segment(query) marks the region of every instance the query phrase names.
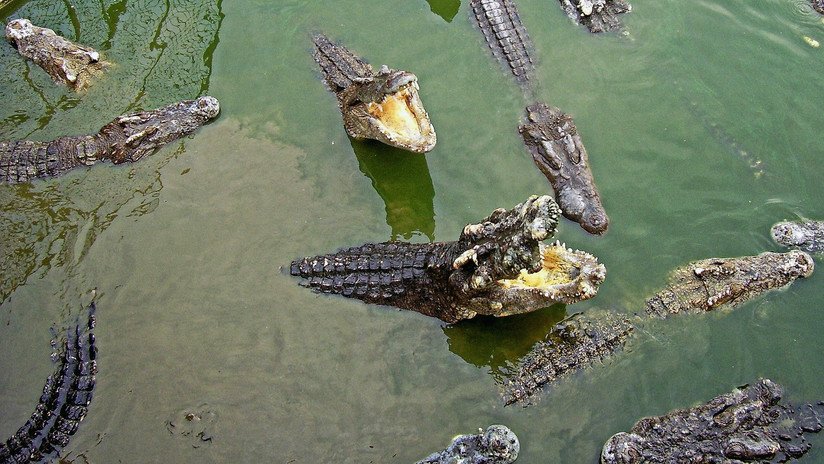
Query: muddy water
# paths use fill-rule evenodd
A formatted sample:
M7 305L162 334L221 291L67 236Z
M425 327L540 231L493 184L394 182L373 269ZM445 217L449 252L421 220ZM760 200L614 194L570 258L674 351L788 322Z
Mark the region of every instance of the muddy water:
M80 311L90 289L98 288L99 381L90 412L65 453L94 462L412 462L447 444L452 435L496 423L508 424L522 440L520 463L595 463L604 440L641 418L694 404L763 375L785 385L794 401L824 399L820 274L728 312L673 320L639 336L625 353L553 387L531 408L501 407L495 377L566 314L600 307L631 315L664 283L668 271L691 260L778 250L767 235L773 222L800 217L824 218L820 133L823 122L822 50L807 45L804 36L824 41L824 22L802 0L726 0L637 2L626 20L628 36L592 36L569 22L552 0L520 0L517 6L536 46L538 97L572 114L584 138L611 226L605 237L590 237L574 223L562 222L557 238L598 255L608 268L607 280L595 300L503 320L480 320L449 327L421 315L308 292L281 270L294 258L364 242L452 240L465 224L549 190L515 132L527 99L491 56L470 20L467 1L306 2L289 0L75 1L17 0L0 10L4 21L21 16L102 51L117 66L82 96L54 85L39 68L22 60L10 46L0 47L0 138L47 140L59 135L92 132L119 114L210 93L221 100L222 116L192 137L131 166L104 165L26 186L0 186L0 323L0 436L10 436L29 416L50 370L49 326L59 327ZM410 155L375 144L350 141L343 130L334 98L324 87L311 57L310 33L323 31L374 63L411 70L419 76L422 97L438 133L438 146L426 156ZM824 441L816 436L809 462L824 461ZM191 411L203 420L186 421Z

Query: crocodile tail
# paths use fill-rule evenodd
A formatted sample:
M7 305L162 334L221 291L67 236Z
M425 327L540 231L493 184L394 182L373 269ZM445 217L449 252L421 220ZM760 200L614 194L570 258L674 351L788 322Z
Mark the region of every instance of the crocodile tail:
M531 40L521 20L515 4L512 0L471 0L470 4L473 11L473 15L493 54L501 63L507 66L520 84L525 85L530 81L534 66L530 53L532 46Z
M18 141L0 142L0 182L13 183L29 182L35 179L56 177L76 167L85 165L90 166L106 155L96 134L86 136L73 136L61 137L50 142Z
M0 443L0 463L18 463L43 462L55 456L59 450L66 446L87 413L95 384L97 350L94 333L96 307L93 301L88 308L88 320L74 324L68 329L60 357L60 367L47 378L42 394L34 412L24 425L4 443Z
M315 46L314 58L321 68L328 85L333 92L338 93L358 80L373 77L374 69L367 63L343 46L333 43L329 38L321 34L317 34L312 38Z
M340 294L345 296L378 303L391 301L412 290L409 283L414 280L423 278L426 269L437 256L438 244L414 244L394 242L367 244L342 250L337 253L300 259L292 262L290 271L292 275L304 278L303 285L324 293Z

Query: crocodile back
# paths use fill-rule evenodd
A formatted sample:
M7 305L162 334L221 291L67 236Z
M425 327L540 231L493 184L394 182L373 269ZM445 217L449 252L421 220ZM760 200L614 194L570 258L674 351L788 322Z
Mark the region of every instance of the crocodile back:
M371 66L346 48L333 42L327 37L321 34L317 34L312 38L315 46L314 58L321 68L325 80L332 91L338 93L360 79L370 78L375 74Z
M452 243L413 244L400 242L370 243L341 250L336 253L300 259L292 262L290 274L304 278L302 285L323 293L337 294L362 300L368 303L387 304L443 318L442 310L449 307L448 300L452 294L447 287L449 274L452 270Z
M473 15L493 54L501 63L508 67L519 83L525 85L529 83L534 66L529 52L533 47L527 31L522 23L515 4L512 0L471 0L470 4L473 11Z
M26 141L28 140L0 142L0 182L13 183L29 182L35 179L56 177L78 166L93 164L104 155L104 147L100 146L96 137L91 136L71 136L61 137L50 142Z

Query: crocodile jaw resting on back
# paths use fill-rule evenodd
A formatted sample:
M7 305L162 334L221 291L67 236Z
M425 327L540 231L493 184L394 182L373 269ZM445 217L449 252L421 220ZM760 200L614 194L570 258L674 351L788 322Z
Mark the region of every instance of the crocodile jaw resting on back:
M532 311L558 303L568 304L592 298L605 277L605 269L593 256L581 251L571 250L560 244L546 245L540 243L554 234L560 212L557 205L549 196L533 197L509 210L498 209L478 224L467 225L457 241L422 244L395 242L362 245L327 255L303 258L292 263L291 274L305 279L303 285L324 293L340 294L372 303L390 305L419 312L452 323L478 315L505 316Z

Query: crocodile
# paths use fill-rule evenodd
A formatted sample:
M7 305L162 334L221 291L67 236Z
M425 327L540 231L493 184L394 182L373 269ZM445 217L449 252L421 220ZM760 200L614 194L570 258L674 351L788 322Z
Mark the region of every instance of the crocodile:
M87 414L96 381L97 365L97 350L94 332L96 321L96 307L93 301L86 310L87 316L83 321L79 320L67 329L59 355L60 365L47 379L41 396L35 410L25 424L4 443L0 443L0 464L19 464L33 462L51 462L67 444Z
M479 223L465 226L457 241L418 244L398 242L371 243L342 250L336 253L300 259L291 263L290 274L304 278L301 284L323 293L339 294L368 302L413 310L451 323L481 315L504 316L532 311L558 303L570 304L594 297L605 276L605 267L593 256L582 251L569 249L559 241L549 246L541 242L555 234L559 212L558 205L548 196L533 196L510 210L498 209Z
M745 385L692 408L674 410L662 416L642 418L629 431L615 434L605 444L601 453L601 464L663 463L668 462L736 463L747 462L786 462L800 458L812 448L811 444L806 441L805 434L821 432L824 415L824 402L796 407L781 403L784 388L768 379L760 379L752 385Z
M813 253L824 253L824 221L806 220L792 222L781 222L773 225L770 232L774 241L783 246L798 248L805 251Z
M433 149L438 139L418 93L419 87L417 77L408 71L391 69L383 64L376 73L370 65L343 46L334 43L326 36L318 34L313 37L315 48L313 56L320 67L329 89L336 95L347 134L356 139L373 139L392 146L418 153L425 153Z
M475 19L488 45L496 59L504 66L508 68L515 77L517 82L525 86L529 84L534 70L534 64L529 52L533 47L528 34L522 23L515 3L511 0L471 0L470 5Z
M764 253L754 256L696 261L673 271L669 285L645 301L646 313L631 320L608 311L590 311L574 315L551 328L544 340L537 342L532 349L503 375L502 398L506 405L517 403L528 405L531 400L543 387L608 357L622 349L635 333L648 331L634 329L652 318L658 319L682 313L699 313L733 307L769 290L785 287L800 277L809 277L814 270L814 262L808 254L800 251L792 251L785 253Z
M519 126L519 132L536 165L552 185L556 199L565 217L578 223L587 231L593 234L603 234L607 230L609 221L600 199L589 164L587 152L572 118L557 108L541 103L536 103L526 108L528 122Z
M29 182L38 178L56 177L76 167L93 165L100 160L108 160L115 164L134 162L175 140L189 135L219 114L219 101L213 97L206 96L193 100L186 100L154 110L132 113L118 117L104 126L96 134L76 136L64 136L48 142L31 141L27 140L0 142L0 182L14 183Z
M608 218L602 204L589 167L588 155L572 118L558 109L543 103L537 102L526 107L527 122L519 126L519 131L537 167L548 179L554 190L556 199L565 217L577 222L588 232L600 235L608 229ZM510 69L519 84L529 93L533 79L534 63L529 54L533 46L512 0L471 0L470 4L477 23L495 57Z
M811 0L811 6L819 13L823 15L824 15L824 0Z
M580 25L587 27L590 32L597 33L622 30L623 26L617 15L626 13L631 11L631 5L624 0L559 0L564 11L573 21Z
M460 435L453 439L450 445L442 451L436 452L425 458L415 464L511 464L516 460L520 451L520 444L518 438L508 427L501 425L490 425L486 431L480 428L478 434Z
M6 39L17 49L21 56L32 61L48 73L55 83L62 84L76 91L81 91L87 89L96 77L111 65L100 57L100 53L89 47L76 44L55 33L53 30L36 26L28 19L16 19L9 22L5 29Z
M805 252L794 250L786 253L765 252L756 256L741 258L715 258L693 262L676 270L671 274L669 285L646 301L646 311L649 315L663 318L680 313L700 313L714 310L723 305L732 307L751 299L769 290L784 287L800 277L809 277L814 269L814 260Z

